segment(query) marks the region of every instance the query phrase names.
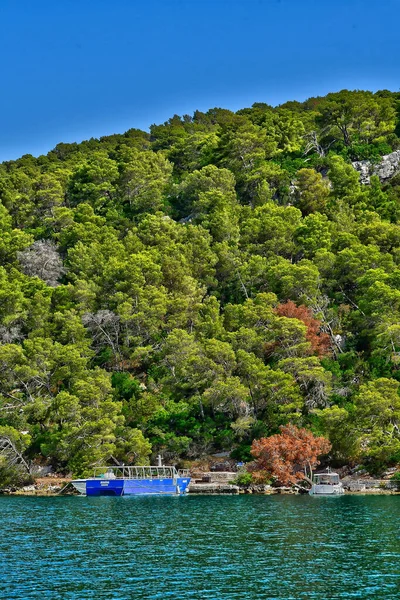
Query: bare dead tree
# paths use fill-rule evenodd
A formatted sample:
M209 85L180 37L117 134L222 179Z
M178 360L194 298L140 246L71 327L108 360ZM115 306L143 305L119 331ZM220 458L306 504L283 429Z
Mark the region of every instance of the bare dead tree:
M19 326L17 324L12 326L0 326L0 344L10 344L19 341L24 337Z
M98 350L102 346L106 345L111 348L116 360L119 354L120 321L120 316L109 310L101 310L95 313L85 313L82 317L82 321L84 325L91 333L94 345Z
M304 136L307 142L306 146L304 150L304 155L308 155L311 151L315 151L320 157L325 157L327 152L332 145L337 139L332 139L326 146L322 145L321 141L328 133L330 128L326 128L319 133L314 130Z
M16 447L13 441L9 437L5 436L0 436L0 455L5 461L8 466L20 466L24 468L29 474L31 471L30 467Z
M60 277L67 271L64 267L56 245L52 240L40 240L35 242L27 249L17 254L20 263L25 274L31 276L35 276L43 280L51 287L57 287Z

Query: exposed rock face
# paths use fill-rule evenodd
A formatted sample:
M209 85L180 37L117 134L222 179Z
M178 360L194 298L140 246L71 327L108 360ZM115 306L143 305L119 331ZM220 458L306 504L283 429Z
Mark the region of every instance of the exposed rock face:
M398 491L398 482L389 480L369 479L353 479L349 477L344 477L342 481L344 489L351 492L363 492L361 493L371 492L375 493L380 492L382 493L387 492L394 492Z
M211 483L217 483L226 484L235 479L236 473L231 471L215 472L211 471L207 472L201 474L203 481Z
M188 490L190 494L239 494L239 487L235 485L231 485L218 483L193 483L191 482L189 486Z
M239 494L239 487L230 483L235 478L236 473L230 471L220 472L212 472L211 471L198 474L191 472L192 479L188 489L189 493L204 494Z
M381 162L377 164L374 164L367 160L352 162L352 166L360 173L360 182L363 184L370 184L370 175L377 175L382 182L388 180L400 171L400 149L387 155L383 156Z

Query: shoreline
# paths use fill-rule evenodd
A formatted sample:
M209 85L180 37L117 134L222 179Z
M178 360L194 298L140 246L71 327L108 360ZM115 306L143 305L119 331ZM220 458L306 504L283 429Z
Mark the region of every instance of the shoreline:
M187 491L189 495L307 495L308 492L295 487L283 486L275 486L268 484L251 484L247 486L239 486L233 481L235 473L226 471L224 472L209 472L192 475L192 480ZM80 495L71 484L73 478L60 476L53 476L49 477L39 477L32 483L18 488L12 485L0 490L0 496L50 497ZM357 479L347 476L341 480L345 494L352 495L400 495L400 487L397 483L388 479L382 479L367 477Z
M301 496L308 495L308 491L303 493L295 490L277 488L263 491L256 491L245 489L226 489L220 490L202 490L188 491L187 496L243 496L248 495L261 496L282 495ZM29 490L20 489L16 490L0 490L0 497L54 497L72 497L74 496L85 497L84 495L71 491L62 494L62 488L58 490L41 489ZM400 490L382 489L376 489L352 490L345 490L343 496L347 495L356 496L384 495L393 496L400 495Z
M62 498L69 497L87 497L81 494L62 494L51 492L43 492L39 491L35 492L6 492L0 491L0 497L46 497L53 498L58 497ZM185 496L246 496L250 495L257 496L287 495L296 496L305 496L309 493L301 494L290 492L273 492L267 493L257 492L249 494L244 492L234 493L222 493L224 492L214 493L211 492L205 493L188 492ZM380 496L384 495L389 496L393 496L400 495L400 492L388 491L384 490L382 491L372 491L354 492L347 491L341 495L337 495L334 497L353 496L374 496L372 495Z

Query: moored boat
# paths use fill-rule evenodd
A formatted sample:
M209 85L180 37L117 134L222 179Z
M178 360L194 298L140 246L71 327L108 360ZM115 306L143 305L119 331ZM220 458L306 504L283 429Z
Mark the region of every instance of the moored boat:
M71 482L75 488L80 494L88 496L116 496L139 495L182 495L186 493L190 482L189 470L178 470L173 466L112 466L95 468L93 477L78 479Z
M326 472L314 474L313 479L313 484L309 492L310 495L339 495L344 493L344 490L338 474L330 471L329 467Z

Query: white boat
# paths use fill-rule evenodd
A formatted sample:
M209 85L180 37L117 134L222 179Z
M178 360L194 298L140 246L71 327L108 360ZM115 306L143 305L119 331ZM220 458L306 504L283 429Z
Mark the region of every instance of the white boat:
M314 474L313 479L313 483L310 491L309 492L310 495L339 495L344 494L344 490L338 474L334 472L331 472L329 467L326 472Z

